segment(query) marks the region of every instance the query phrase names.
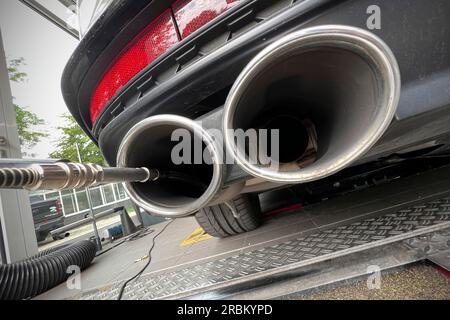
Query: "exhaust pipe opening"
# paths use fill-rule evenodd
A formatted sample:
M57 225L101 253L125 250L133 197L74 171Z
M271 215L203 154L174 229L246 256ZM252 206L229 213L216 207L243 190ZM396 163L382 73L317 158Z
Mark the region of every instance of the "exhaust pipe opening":
M203 163L201 164L193 164L195 159L189 159L190 164L174 164L171 158L171 152L178 142L171 141L171 136L174 131L181 128L173 124L166 124L151 128L146 132L142 132L140 136L136 137L130 148L128 159L128 164L142 166L152 168L156 168L160 171L161 175L156 181L143 183L133 183L134 189L142 196L151 198L153 202L161 205L174 206L184 205L201 196L206 190L211 181L213 173L212 165ZM202 142L202 151L206 146Z
M208 134L196 123L186 118L172 115L163 115L149 118L142 121L132 128L124 139L120 148L118 156L118 164L122 167L133 165L140 167L156 168L161 174L157 180L144 183L125 183L126 188L133 201L150 213L171 217L179 217L193 214L200 208L210 202L220 188L222 181L222 169L219 160L220 153ZM193 146L199 145L202 149L204 159L195 159L196 152L190 148L182 150L175 147L180 145L181 140L173 138L173 133L181 129L185 130L179 131L183 138L182 144ZM178 160L173 158L180 156Z
M400 79L397 63L389 48L378 38L372 34L360 29L342 26L322 26L303 30L289 35L272 44L253 59L239 76L231 90L225 105L224 117L225 141L228 149L242 168L250 174L270 181L283 183L312 181L332 174L342 169L367 151L380 137L392 120L399 99ZM262 150L271 160L270 165L252 161L248 153L248 147L240 148L232 132L237 129L262 129L279 129L278 157L271 155L270 150Z
M267 155L271 162L275 162L279 166L280 170L294 170L302 167L314 161L317 151L317 137L315 125L308 117L297 113L295 110L291 110L284 108L270 107L264 112L260 116L256 116L251 125L244 130L255 128L256 130L264 129L269 131L278 130L278 137L276 141L272 141L272 137L269 133L267 136L267 143L259 143L261 136L257 136L259 149L258 154ZM250 158L250 146L247 145L245 153L246 157ZM259 161L259 165L263 166L267 166L268 162ZM271 149L275 142L278 146L275 151ZM288 105L285 102L277 105Z
M267 150L260 150L266 153L265 154L270 155L271 159L281 164L286 164L301 161L307 153L314 130L314 126L309 119L305 119L292 113L283 113L273 116L264 116L260 119L255 119L255 127L270 130L279 130L279 151L276 155L271 149L272 142L270 136L268 137Z

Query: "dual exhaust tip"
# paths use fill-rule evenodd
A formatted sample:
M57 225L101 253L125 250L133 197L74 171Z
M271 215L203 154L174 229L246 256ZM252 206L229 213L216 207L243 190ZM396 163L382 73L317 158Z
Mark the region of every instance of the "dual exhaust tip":
M224 150L248 175L279 184L302 183L321 179L337 172L348 166L369 150L378 140L389 126L394 116L400 95L400 75L396 59L387 45L375 35L359 28L336 25L327 25L302 30L287 35L262 50L245 68L238 77L230 91L224 107L222 128L223 145L196 121L173 115L159 115L144 120L134 126L123 139L118 155L118 165L122 167L153 167L169 173L165 179L143 184L127 183L126 188L132 200L148 212L168 217L179 217L193 214L201 208L216 202L222 202L242 191L243 185L231 187L224 185L227 167L223 160ZM180 128L185 129L202 142L204 153L209 161L198 165L174 164L171 157L175 143L171 138L173 131ZM257 143L257 158L248 151L255 147L252 143L241 143L236 137L236 130L246 132L252 129L258 132L276 130L278 142L276 152L269 145ZM267 155L263 162L259 157L260 153Z

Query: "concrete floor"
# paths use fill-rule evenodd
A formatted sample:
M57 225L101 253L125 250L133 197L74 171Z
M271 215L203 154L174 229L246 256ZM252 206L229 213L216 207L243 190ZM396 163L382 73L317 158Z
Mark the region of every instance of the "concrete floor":
M301 231L316 230L316 226L307 213L298 213L289 214L280 219L273 219L258 230L226 239L211 238L200 242L185 246L180 246L181 242L189 236L199 226L193 217L175 220L158 239L152 254L152 262L144 274L148 274L156 271L159 273L169 269L177 268L206 261L215 259L219 256L227 256L284 239L297 236ZM95 259L92 265L82 273L82 291L91 289L113 282L127 279L139 271L145 264L152 237L162 229L166 223L151 226L153 233L119 246ZM66 285L63 284L38 297L42 299L59 299L66 298L76 295L80 291L74 290L67 290Z
M362 217L369 217L381 215L392 208L426 198L435 195L437 189L448 192L450 188L450 167L443 170L436 170L427 174L427 184L420 175L413 176L386 184L336 198L275 217L267 221L257 230L225 239L219 239L213 238L186 246L180 246L181 242L191 234L198 226L193 217L178 219L173 222L157 240L152 256L152 262L143 275L151 273L158 274L196 264L264 247L306 234L341 224L345 224ZM82 291L97 288L107 288L111 283L125 280L136 274L145 264L152 237L164 227L165 223L152 226L154 232L143 237L123 244L95 259L92 265L81 274ZM80 293L80 290L68 290L66 284L61 285L38 297L38 299L61 299L73 297Z

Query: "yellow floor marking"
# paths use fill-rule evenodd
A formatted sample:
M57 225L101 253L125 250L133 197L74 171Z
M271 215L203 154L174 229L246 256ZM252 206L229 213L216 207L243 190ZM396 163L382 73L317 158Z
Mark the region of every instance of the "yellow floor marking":
M203 228L199 227L200 228L195 229L187 238L180 243L180 247L186 246L191 244L210 239L213 236L211 236L204 231Z

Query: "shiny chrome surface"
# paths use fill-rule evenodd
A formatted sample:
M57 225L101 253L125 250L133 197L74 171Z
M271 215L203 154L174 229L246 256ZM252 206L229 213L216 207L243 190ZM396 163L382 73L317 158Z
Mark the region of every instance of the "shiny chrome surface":
M236 162L249 174L274 182L283 183L301 183L320 179L335 173L349 165L365 153L374 145L391 123L398 103L400 91L400 75L396 59L386 44L374 34L358 28L338 25L326 25L298 31L281 38L259 53L245 68L235 82L226 101L223 122L225 132L224 137L227 149L234 157ZM264 112L271 111L273 116L283 115L280 109L289 103L287 115L298 114L301 120L311 120L317 131L317 156L313 163L302 166L298 165L301 159L292 159L273 168L249 162L245 150L236 147L233 134L235 129L248 129L259 128L257 120ZM298 143L295 139L300 137L291 137L293 144ZM294 144L287 147L295 148ZM300 156L302 150L297 150ZM304 140L311 139L305 136Z
M29 163L18 160L16 166L13 159L8 159L9 164L0 164L0 188L11 189L44 190L59 190L85 188L104 183L108 183L130 181L136 181L141 182L152 181L158 178L158 172L153 169L141 168L104 168L98 165L88 164L58 162L52 163Z
M211 203L222 188L225 168L222 164L222 152L205 129L197 123L187 118L173 115L160 115L145 119L134 126L127 134L123 140L119 149L117 163L119 167L136 166L147 166L158 168L163 176L166 171L191 177L188 181L171 181L163 177L152 183L137 184L133 183L125 183L126 189L131 199L139 206L150 213L167 217L181 217L191 215L203 207ZM195 137L201 139L210 156L211 164L198 164L176 165L172 162L171 154L174 143L171 139L172 132L177 129L185 129ZM203 183L208 186L204 189L198 187L198 183Z

